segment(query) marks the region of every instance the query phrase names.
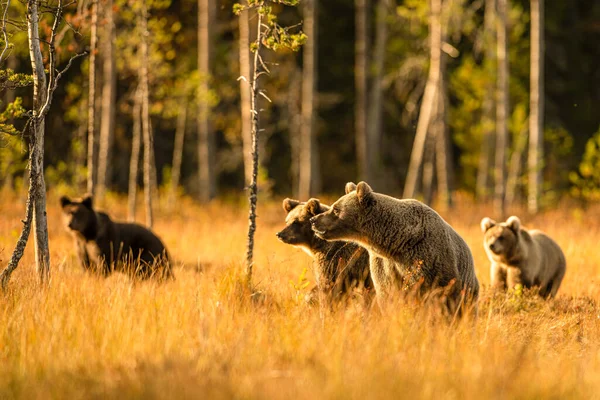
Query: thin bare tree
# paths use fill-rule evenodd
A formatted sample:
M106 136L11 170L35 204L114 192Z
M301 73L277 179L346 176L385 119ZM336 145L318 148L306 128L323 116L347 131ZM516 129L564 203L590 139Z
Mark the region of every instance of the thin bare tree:
M250 55L250 30L248 17L250 13L245 8L239 15L239 50L240 76L245 79L239 79L240 85L240 93L242 144L244 169L245 185L249 185L252 179L252 158L251 111L251 103L249 85L252 78L251 74Z
M46 209L46 190L43 165L44 152L45 118L50 108L53 95L62 76L72 64L73 60L85 54L81 53L71 57L66 67L61 71L56 70L56 37L58 28L62 20L63 6L63 1L59 0L57 5L53 7L46 2L41 5L52 10L54 18L50 33L50 38L47 42L48 54L48 77L46 76L39 29L40 9L40 1L35 0L28 0L26 4L26 14L29 51L33 73L33 108L27 128L29 135L29 184L24 225L14 250L7 266L0 274L0 285L5 289L12 273L16 269L21 258L28 240L32 224L34 231L34 243L36 267L40 282L47 283L50 279L50 258Z
M430 35L430 64L428 78L423 98L419 115L415 137L412 149L408 172L403 195L404 198L411 198L415 196L417 182L422 162L424 148L436 101L436 93L439 89L439 83L441 71L441 50L442 40L441 17L441 0L430 0L429 37Z
M128 221L132 222L135 221L136 205L138 175L141 141L141 118L142 96L141 86L138 86L134 94L133 118L132 147L130 162L128 190Z
M94 194L95 178L95 159L96 137L95 130L96 120L95 116L96 110L96 61L97 43L98 35L97 31L98 23L98 0L91 0L91 32L90 47L89 70L88 105L88 125L87 148L87 193Z
M103 61L102 96L102 108L100 124L100 134L99 141L97 183L96 197L102 199L107 188L107 184L110 184L109 180L110 172L110 164L109 160L114 133L115 117L116 87L115 43L116 39L116 31L115 26L112 0L106 0L104 6L105 25L104 34L104 44L102 57Z
M439 92L437 98L437 103L435 123L435 130L436 154L436 169L438 188L438 197L441 206L447 209L453 207L453 182L454 178L453 167L453 161L450 137L448 130L447 117L448 103L446 71L444 59L446 55L442 53L442 71L439 84Z
M310 198L318 189L316 186L318 170L317 158L318 150L316 140L315 118L316 108L315 104L316 100L317 74L318 74L317 65L317 0L305 0L303 3L303 11L304 19L303 28L308 37L303 50L302 93L301 111L302 116L300 156L299 175L299 197L305 199Z
M214 134L210 120L210 109L208 101L203 101L202 97L208 94L210 87L210 82L212 58L214 15L215 0L198 0L198 43L199 47L198 54L198 68L201 80L200 87L200 97L198 113L198 152L199 174L199 191L200 201L204 202L208 202L215 196L216 190L216 181L214 163L215 152L216 146Z
M289 124L289 132L291 156L291 166L290 170L293 196L299 198L299 181L300 159L301 135L302 116L301 113L301 92L302 74L299 68L295 67L292 73L290 74L287 101L287 120Z
M498 64L496 98L496 131L495 176L495 184L494 207L496 215L500 218L504 218L506 203L505 193L506 187L506 150L508 146L509 92L508 82L509 76L509 72L507 48L507 34L508 0L498 0L497 37L497 58Z
M380 176L381 162L380 153L381 155L382 129L382 119L383 115L382 102L383 91L382 82L384 73L386 49L388 32L387 25L388 16L391 6L391 0L380 0L377 2L376 15L376 22L374 52L373 56L372 81L370 91L370 98L367 117L368 125L367 129L368 135L368 159L370 163L370 170L372 174L369 178L375 185L380 186L376 179Z
M172 176L168 199L168 205L170 209L174 206L177 192L179 188L183 155L185 136L187 113L187 108L186 101L185 100L179 109L177 117L172 166Z
M476 186L476 194L478 200L486 200L489 196L491 156L495 127L494 99L495 87L491 80L486 89L486 94L483 101L482 122L483 135L478 168ZM484 57L488 72L492 72L492 65L496 56L494 33L496 28L496 0L485 0L484 23L483 37L482 42L485 49Z
M519 177L521 176L522 166L524 159L524 154L527 147L528 137L528 122L526 121L518 135L516 137L514 143L514 148L510 158L508 169L506 188L506 204L510 206L518 199L519 183Z
M142 39L141 42L141 61L142 59L140 82L142 100L141 109L141 115L144 150L143 166L144 196L146 219L146 225L152 228L153 222L152 197L153 191L153 138L150 117L149 92L149 75L148 70L149 54L148 8L145 2L143 2L140 17L140 23Z
M368 31L368 18L367 14L368 0L355 0L355 66L354 70L355 74L355 130L356 150L358 166L358 176L360 180L370 181L372 176L368 145L368 108L367 104L368 92L368 56L367 52L369 40Z
M544 107L544 0L531 0L531 37L530 94L529 141L528 170L529 181L528 200L528 210L532 213L537 213L539 209L539 201L542 183L543 155Z

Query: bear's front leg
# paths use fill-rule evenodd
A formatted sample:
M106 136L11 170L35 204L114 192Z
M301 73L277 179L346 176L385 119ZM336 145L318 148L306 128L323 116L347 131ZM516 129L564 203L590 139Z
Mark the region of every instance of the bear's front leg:
M507 285L507 270L500 265L492 262L490 273L491 277L491 287L495 289L504 290Z
M85 271L89 271L91 267L90 259L86 249L85 243L79 240L76 241L77 247L77 255L80 262L80 264Z
M522 272L519 268L513 267L508 267L507 270L507 283L508 289L514 289L516 285L520 285L519 284L523 286L523 281Z

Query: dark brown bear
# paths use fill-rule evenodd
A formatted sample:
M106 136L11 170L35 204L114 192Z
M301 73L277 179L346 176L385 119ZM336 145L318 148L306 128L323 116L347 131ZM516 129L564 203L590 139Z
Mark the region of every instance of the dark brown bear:
M283 209L288 213L286 219L286 227L277 233L277 237L283 242L302 249L314 259L314 271L317 283L308 297L307 301L313 301L319 290L323 293L328 300L338 300L349 294L355 289L372 289L372 283L369 271L369 255L365 249L355 244L346 242L328 242L316 236L311 228L310 219L315 216L328 210L329 206L322 204L316 199L311 199L306 203L286 198L283 202ZM372 296L368 294L366 300L369 301Z
M62 208L64 223L75 239L79 259L84 269L97 272L105 276L116 270L143 279L151 277L164 278L172 277L168 254L164 245L158 237L148 229L138 224L113 222L106 213L94 211L92 196L88 195L79 200L63 196L60 200Z

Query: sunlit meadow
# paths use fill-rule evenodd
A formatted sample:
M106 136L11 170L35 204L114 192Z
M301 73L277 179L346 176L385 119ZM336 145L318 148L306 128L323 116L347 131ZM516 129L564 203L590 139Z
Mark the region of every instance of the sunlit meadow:
M176 280L161 284L151 282L135 283L119 273L105 279L86 274L78 266L71 239L62 227L57 193L51 193L47 202L53 278L49 287L38 286L31 244L5 293L0 293L0 398L38 399L141 398L344 399L381 398L475 399L600 398L600 253L600 208L584 210L565 204L534 218L518 212L525 226L543 229L561 245L567 258L567 274L555 301L544 302L526 294L493 295L488 289L489 264L481 244L479 222L483 216L492 216L491 210L463 199L455 210L441 213L468 242L475 259L476 271L483 287L477 320L449 325L403 304L391 304L383 313L376 304L367 308L359 299L337 309L306 305L303 299L313 284L310 258L303 252L279 242L274 235L283 226L284 214L279 201L270 201L259 206L254 284L259 293L252 296L240 285L247 230L247 212L244 200L201 207L182 198L173 212L158 204L154 229L165 242L176 263ZM22 225L25 198L5 192L0 200L0 267L5 268ZM117 219L126 219L125 199L110 197L98 206ZM143 210L139 208L138 221L143 221Z

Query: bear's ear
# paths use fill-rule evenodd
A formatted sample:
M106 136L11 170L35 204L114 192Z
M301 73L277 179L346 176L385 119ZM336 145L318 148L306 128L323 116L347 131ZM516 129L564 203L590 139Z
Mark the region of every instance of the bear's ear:
M73 203L72 202L70 198L66 196L62 196L60 199L60 203L62 208L64 208L69 205Z
M493 220L487 217L483 218L480 224L482 232L485 233L487 230L496 225L496 221Z
M364 206L370 206L374 204L373 190L366 182L362 181L357 185L356 190L357 196L360 204Z
M516 216L513 216L509 217L506 223L508 227L516 233L518 233L520 229L521 224L520 219Z
M345 186L345 194L347 194L357 189L357 185L352 182L348 182Z
M87 195L86 195L82 198L81 203L82 204L86 207L90 209L90 210L93 209L93 196L89 194Z
M322 213L328 210L328 207L321 204L319 200L315 198L310 198L306 204L307 209L309 213L313 215L317 215Z
M284 210L289 213L292 210L301 203L297 200L294 200L289 198L285 198L287 199L284 199L282 205Z

